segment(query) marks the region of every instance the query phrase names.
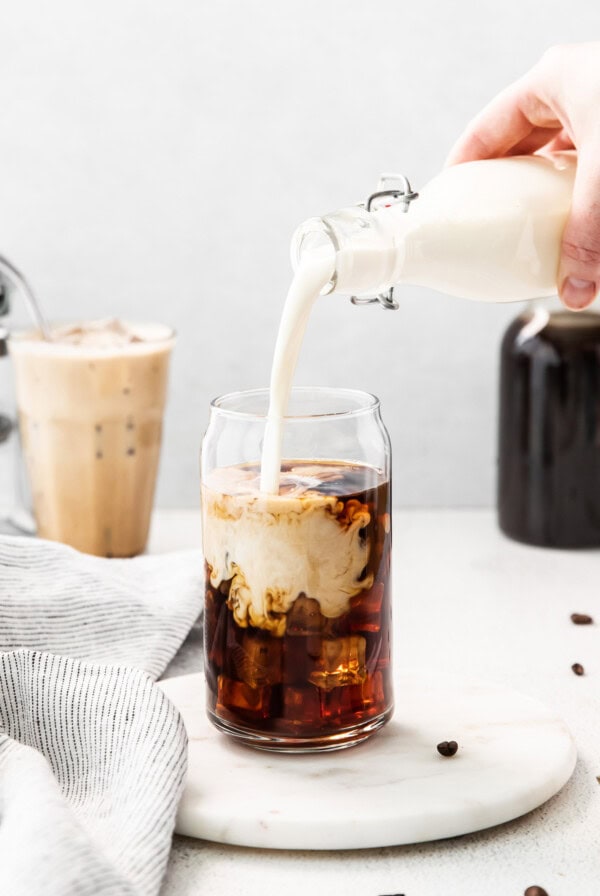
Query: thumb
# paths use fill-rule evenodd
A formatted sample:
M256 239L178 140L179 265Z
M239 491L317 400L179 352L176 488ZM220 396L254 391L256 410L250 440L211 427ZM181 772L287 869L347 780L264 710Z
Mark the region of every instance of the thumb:
M589 306L594 300L600 288L600 140L596 151L590 147L579 156L570 215L563 234L558 279L560 297L564 304L573 310L581 310Z

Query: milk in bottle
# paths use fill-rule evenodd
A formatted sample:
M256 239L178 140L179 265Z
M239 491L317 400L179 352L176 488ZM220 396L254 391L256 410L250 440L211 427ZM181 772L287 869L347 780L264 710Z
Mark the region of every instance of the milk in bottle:
M292 258L296 264L317 248L330 257L333 273L325 291L338 294L371 295L401 283L425 286L459 297L493 302L526 300L555 294L561 237L570 207L576 167L576 155L565 152L547 156L535 155L476 161L446 168L422 189L408 210L403 202L373 206L370 212L361 207L347 208L323 217L310 219L298 228L292 242Z

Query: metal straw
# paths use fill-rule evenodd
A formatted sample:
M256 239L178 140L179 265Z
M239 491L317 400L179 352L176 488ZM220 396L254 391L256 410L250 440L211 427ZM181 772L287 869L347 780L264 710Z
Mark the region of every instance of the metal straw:
M29 313L37 327L40 331L44 340L48 341L52 341L48 325L41 311L39 304L31 287L22 273L10 262L0 254L0 282L5 276L21 294L23 297Z

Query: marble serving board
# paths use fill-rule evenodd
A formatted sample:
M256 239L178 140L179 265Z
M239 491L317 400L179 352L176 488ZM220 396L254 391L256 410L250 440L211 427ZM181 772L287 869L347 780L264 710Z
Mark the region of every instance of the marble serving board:
M177 833L223 843L275 849L350 849L405 844L456 836L499 824L531 811L554 795L570 778L576 761L575 743L562 720L538 701L502 687L417 672L399 674L395 686L396 712L393 720L369 740L346 750L310 755L273 754L243 747L215 730L204 712L204 678L200 673L168 679L159 685L180 710L189 736L189 766L176 826ZM443 740L457 740L460 749L453 758L440 757L435 746Z

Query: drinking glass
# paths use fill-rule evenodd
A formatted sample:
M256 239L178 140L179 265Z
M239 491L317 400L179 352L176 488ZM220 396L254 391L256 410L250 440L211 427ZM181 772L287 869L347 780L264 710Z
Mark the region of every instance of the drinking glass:
M267 750L308 752L344 748L368 738L391 717L393 706L391 658L391 518L390 441L381 418L379 399L363 391L327 388L295 388L285 417L279 494L260 493L260 461L269 397L268 389L229 394L213 401L202 449L202 512L206 583L205 624L205 662L208 716L215 727L245 744Z
M84 552L107 557L127 557L143 552L147 540L159 459L170 354L174 344L174 334L168 326L147 323L134 325L142 337L123 346L109 347L42 340L37 332L13 334L8 343L14 366L20 431L38 536L63 542Z

